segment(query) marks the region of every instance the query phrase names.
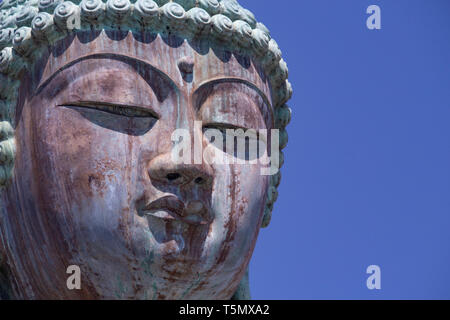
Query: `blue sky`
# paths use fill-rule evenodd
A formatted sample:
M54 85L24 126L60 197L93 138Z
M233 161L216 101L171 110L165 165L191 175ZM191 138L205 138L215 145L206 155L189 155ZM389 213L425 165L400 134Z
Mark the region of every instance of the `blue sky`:
M241 4L254 12L258 19L268 26L278 43L289 66L294 95L290 103L294 115L288 130L290 141L285 153L286 159L279 199L276 204L271 225L262 231L252 260L250 272L253 299L450 299L450 0L276 0L240 0ZM382 30L369 31L366 26L366 8L373 4L381 6ZM381 266L381 290L368 290L366 286L366 268L373 264Z

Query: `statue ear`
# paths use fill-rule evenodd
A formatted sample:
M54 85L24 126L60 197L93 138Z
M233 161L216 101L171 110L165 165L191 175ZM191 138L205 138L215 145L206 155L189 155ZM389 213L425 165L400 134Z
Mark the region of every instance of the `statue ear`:
M9 121L1 121L0 124L0 187L1 187L7 184L12 176L14 161L15 150L14 131Z
M0 83L3 83L0 87L0 193L2 187L8 184L12 176L14 167L15 145L13 122L14 117L18 100L18 96L20 89L20 81L8 77L4 78L0 73Z
M274 185L272 181L270 185L269 185L267 197L262 224L261 226L262 228L266 228L270 223L272 216L272 211L275 203L278 197L278 193L277 189Z
M268 226L270 223L272 216L272 210L269 206L267 203L264 209L264 214L261 227L264 228L268 227Z
M4 251L3 243L1 241L0 243L0 300L9 300L13 299L12 287L11 282L11 278L9 270L9 267L6 260L6 255Z
M0 237L0 300L9 300L14 299L11 280L11 275L10 268L7 261L7 257L5 248L5 244L3 241L3 237ZM2 202L0 199L0 207L4 207ZM0 170L3 170L2 165L0 165ZM1 224L2 219L0 219L0 228ZM2 188L0 184L0 193ZM0 210L0 215L2 214Z
M236 291L232 297L231 300L251 300L251 297L249 283L249 268L248 266L246 272L239 285Z

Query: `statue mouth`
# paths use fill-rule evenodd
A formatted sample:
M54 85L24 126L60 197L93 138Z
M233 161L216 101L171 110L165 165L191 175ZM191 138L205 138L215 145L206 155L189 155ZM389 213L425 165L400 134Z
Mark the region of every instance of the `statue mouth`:
M209 208L202 201L198 200L190 201L186 204L177 197L172 195L168 195L160 198L144 206L142 209L138 210L138 214L141 216L153 217L161 219L169 222L174 221L178 221L186 223L190 225L208 225L212 223L213 217Z

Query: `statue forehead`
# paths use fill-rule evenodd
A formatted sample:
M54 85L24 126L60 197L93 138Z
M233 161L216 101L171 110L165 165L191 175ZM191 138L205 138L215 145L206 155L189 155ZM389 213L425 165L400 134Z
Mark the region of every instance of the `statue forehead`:
M180 88L189 87L194 91L206 84L227 79L233 81L246 83L260 93L267 102L271 102L270 86L266 77L260 69L251 59L219 49L210 48L207 44L201 49L183 40L163 38L159 35L147 34L138 39L130 32L120 36L102 31L94 37L92 33L79 34L73 37L60 42L51 49L45 62L40 83L44 83L59 71L70 65L75 65L79 61L92 56L102 56L107 57L113 55L117 58L121 56L141 61L165 74L169 78ZM186 81L181 65L187 61L192 64L192 80Z

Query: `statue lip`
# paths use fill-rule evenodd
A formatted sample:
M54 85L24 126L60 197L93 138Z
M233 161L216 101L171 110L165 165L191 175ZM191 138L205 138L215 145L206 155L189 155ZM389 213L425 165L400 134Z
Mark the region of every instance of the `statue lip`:
M147 205L139 211L139 215L144 216L149 216L169 221L177 220L192 225L207 225L213 222L210 212L204 204L203 202L197 200L189 202L187 206L178 197L171 195L161 197ZM193 211L192 207L195 207Z

